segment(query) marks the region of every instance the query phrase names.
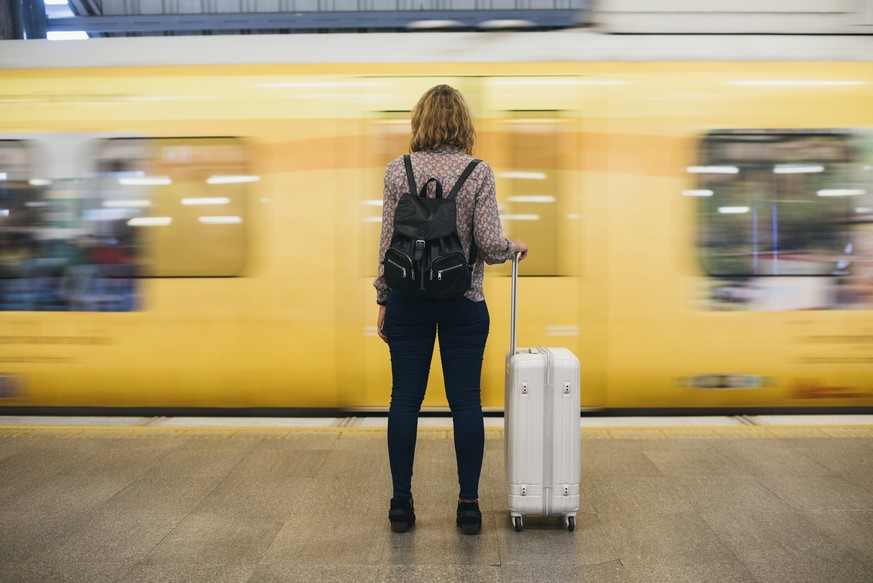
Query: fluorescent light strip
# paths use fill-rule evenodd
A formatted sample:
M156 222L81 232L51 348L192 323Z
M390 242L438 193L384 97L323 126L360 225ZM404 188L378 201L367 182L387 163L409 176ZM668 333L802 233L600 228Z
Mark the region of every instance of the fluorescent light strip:
M198 205L225 205L231 202L231 198L221 197L197 197L193 198L183 198L181 201L182 204L187 206Z
M90 38L87 32L83 31L48 31L46 38L51 41L76 40L86 40Z
M242 218L238 216L204 216L198 218L198 221L205 224L238 224L242 222Z
M855 196L862 195L866 194L866 190L860 189L822 189L817 192L817 196Z
M739 168L735 166L691 166L686 169L688 173L701 174L735 174L739 173Z
M129 200L111 200L102 202L102 206L110 208L139 208L150 207L152 203L148 200L142 199L133 199Z
M724 214L741 214L749 212L750 207L746 206L737 206L733 207L719 207L717 212Z
M778 164L774 166L773 172L776 174L812 173L819 173L824 171L824 165L796 164Z
M714 194L712 190L701 189L699 190L683 190L682 193L685 196L706 197L710 197Z
M10 213L10 210L8 209L0 209L0 217L8 217Z
M128 226L165 226L172 223L172 217L136 217L138 218L133 218L126 222Z
M372 216L370 217L366 217L362 218L363 222L374 223L381 223L383 218L379 217Z
M52 184L52 181L47 179L43 179L35 178L36 179L32 179L28 180L28 183L33 186L46 186Z
M554 203L556 200L554 196L548 195L519 195L517 196L510 196L508 199L509 202L529 203Z
M607 86L620 86L632 84L628 81L620 80L598 79L592 79L584 78L580 79L570 78L548 79L550 78L541 79L535 77L524 79L495 79L492 84L499 86Z
M540 219L540 215L534 214L503 214L499 216L501 220L514 221L535 221Z
M212 175L207 180L207 184L224 184L247 183L256 182L260 181L261 177L256 175Z
M426 30L444 28L454 28L463 26L462 22L455 20L444 19L446 20L433 19L431 20L420 20L411 22L406 25L407 28L413 30Z
M255 86L266 88L328 88L351 87L371 87L384 85L384 83L373 81L301 81L299 82L272 82L256 83Z
M127 186L160 186L172 184L172 180L168 177L162 176L157 176L153 177L124 177L118 179L119 184Z
M784 86L788 87L805 86L856 86L869 84L867 82L861 81L837 80L741 80L739 81L732 81L728 82L729 85L742 86Z
M3 172L0 172L0 180L7 180L8 176L7 173Z
M362 204L366 206L373 206L382 207L383 205L383 200L381 199L370 199L362 201Z
M504 172L499 175L500 177L510 179L524 179L541 180L546 179L546 174L541 172L531 172L511 171L509 172Z

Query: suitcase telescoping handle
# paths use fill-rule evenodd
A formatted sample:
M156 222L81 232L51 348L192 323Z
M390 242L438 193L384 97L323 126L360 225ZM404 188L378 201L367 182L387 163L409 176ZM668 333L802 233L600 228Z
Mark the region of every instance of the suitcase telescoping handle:
M512 264L511 289L511 314L510 337L510 344L509 359L513 356L516 350L517 305L517 289L519 264L522 253L518 252L513 255Z

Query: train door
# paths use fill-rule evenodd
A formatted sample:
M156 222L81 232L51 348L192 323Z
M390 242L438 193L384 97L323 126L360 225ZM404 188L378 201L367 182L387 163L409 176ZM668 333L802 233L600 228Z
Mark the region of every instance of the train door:
M582 120L580 113L582 100L587 98L574 77L470 76L453 78L435 77L371 78L363 122L366 138L362 184L372 185L357 194L359 200L347 210L348 220L343 220L362 242L358 264L366 266L360 273L355 309L342 301L340 320L345 327L340 335L339 358L344 364L339 387L349 387L342 397L350 406L383 408L388 405L390 393L390 370L387 348L376 335L375 327L376 309L372 284L378 263L377 252L381 221L382 179L387 162L408 151L410 110L424 91L441 82L462 90L476 117L477 141L474 154L490 163L496 175L498 204L506 237L528 241L532 250L522 269L520 328L519 340L526 345L561 345L580 351L580 302L594 307L601 298L593 278L583 287L578 279L583 269L598 271L596 245L580 254L580 241L598 235L581 228L589 213L596 218L598 198L590 199L588 208L580 195L586 177L582 167L586 152L581 142ZM503 408L503 360L508 347L509 309L509 265L487 267L485 291L492 322L483 371L483 404L486 409ZM435 357L424 407L446 407L438 353ZM594 333L601 326L595 322L597 310L586 310L586 326ZM585 343L598 347L593 333Z
M463 92L468 98L476 92L477 79L443 76L399 77L368 77L360 80L359 106L361 147L354 155L359 156L359 171L355 182L361 186L352 192L338 190L341 248L354 249L352 253L339 254L338 276L341 288L349 291L338 298L338 328L337 345L338 403L340 407L384 410L389 406L391 383L389 349L377 335L375 326L377 311L373 281L377 275L379 242L381 231L383 180L386 167L393 159L409 152L410 116L412 108L426 90L441 83L449 84ZM438 351L435 350L429 385L424 404L426 408L447 408Z

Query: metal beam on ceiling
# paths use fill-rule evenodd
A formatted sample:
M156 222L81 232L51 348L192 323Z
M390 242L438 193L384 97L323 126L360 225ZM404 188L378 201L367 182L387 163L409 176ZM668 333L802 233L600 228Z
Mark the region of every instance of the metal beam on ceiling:
M90 33L147 33L244 30L252 31L273 30L298 30L305 31L321 29L338 30L370 29L443 28L509 28L564 28L579 25L584 12L577 10L550 10L479 10L311 12L182 14L164 15L85 16L51 19L48 23L48 31L84 31Z

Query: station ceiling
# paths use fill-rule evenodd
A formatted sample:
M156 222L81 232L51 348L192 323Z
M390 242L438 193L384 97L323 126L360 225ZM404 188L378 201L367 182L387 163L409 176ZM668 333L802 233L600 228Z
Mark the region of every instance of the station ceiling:
M46 3L46 33L84 32L91 36L256 34L417 30L550 29L586 25L592 0L481 0L465 2L450 0L106 0L17 0L24 2Z

